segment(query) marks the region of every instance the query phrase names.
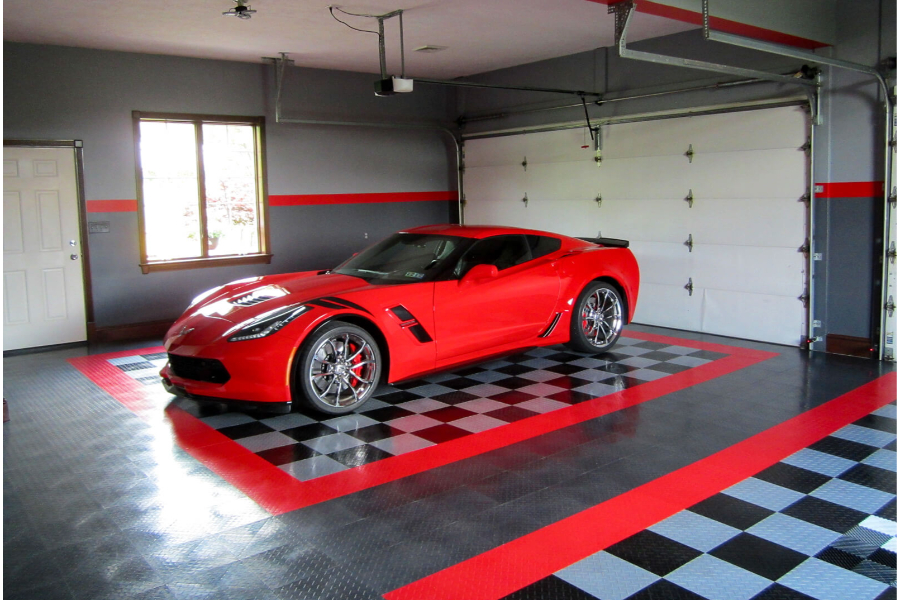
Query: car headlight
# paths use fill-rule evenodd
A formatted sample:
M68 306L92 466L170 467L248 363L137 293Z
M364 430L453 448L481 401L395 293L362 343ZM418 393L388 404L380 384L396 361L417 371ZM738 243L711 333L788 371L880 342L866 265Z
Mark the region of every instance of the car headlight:
M241 327L235 334L228 338L228 341L233 342L263 338L276 332L296 318L308 311L309 307L305 305L290 305L292 306L282 307L263 314L257 317Z

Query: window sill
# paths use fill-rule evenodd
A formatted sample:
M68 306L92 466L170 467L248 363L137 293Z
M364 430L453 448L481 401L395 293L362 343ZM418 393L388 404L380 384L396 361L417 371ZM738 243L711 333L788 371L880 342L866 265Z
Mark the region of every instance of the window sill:
M270 264L273 254L254 254L252 255L230 256L188 259L141 263L140 266L143 274L147 274L151 272L195 269L202 268L223 267L250 264Z

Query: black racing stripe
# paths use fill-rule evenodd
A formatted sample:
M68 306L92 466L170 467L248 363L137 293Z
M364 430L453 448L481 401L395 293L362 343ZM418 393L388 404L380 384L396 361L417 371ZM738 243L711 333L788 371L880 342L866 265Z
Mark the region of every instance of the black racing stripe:
M367 309L360 305L345 299L336 297L323 297L322 300L331 302L342 305L346 307L352 308L366 313L371 314Z
M346 306L325 300L326 299L316 299L305 302L306 304L318 306L325 308L336 309L341 309L346 308Z

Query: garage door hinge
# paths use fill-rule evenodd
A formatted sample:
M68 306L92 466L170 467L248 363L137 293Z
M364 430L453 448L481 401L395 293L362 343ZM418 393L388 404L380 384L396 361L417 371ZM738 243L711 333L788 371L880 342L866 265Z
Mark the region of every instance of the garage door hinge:
M464 206L466 205L467 201L465 195L466 194L463 194L460 199L460 204Z
M891 317L893 316L893 313L896 308L896 306L893 300L893 296L889 296L889 300L885 303L884 308L888 312L888 316Z
M798 248L798 252L805 254L803 255L807 255L810 253L811 249L810 243L809 239L806 239L804 243L801 247Z
M693 246L694 245L692 235L690 233L688 238L683 244L689 248L689 252L692 252Z
M688 283L683 287L689 292L689 296L692 296L694 288L692 280L690 277Z
M897 255L896 246L894 241L892 241L886 255L892 265L895 263Z
M527 164L528 164L527 160L527 156L522 158L524 159L523 160L521 164L523 166L523 170L527 171Z
M807 141L798 149L803 151L807 154L809 154L812 147L811 142L811 141L808 137Z
M807 204L808 206L811 200L811 196L809 191L807 191L804 195L799 198L798 201Z
M602 197L600 193L598 192L595 199L594 199L597 204L597 207L600 208L602 203Z
M689 208L692 208L694 200L692 189L690 189L688 194L684 199L687 203L688 201Z
M897 188L895 185L892 189L892 192L888 199L889 202L892 208L896 208L897 202Z
M527 208L528 204L528 197L526 192L523 198L522 197L522 202L523 202L526 208Z
M689 144L689 147L685 154L689 160L689 163L692 163L694 152L692 145L693 144Z
M799 299L803 304L804 308L808 308L809 301L810 297L808 293L804 292L801 296L798 297L798 301Z

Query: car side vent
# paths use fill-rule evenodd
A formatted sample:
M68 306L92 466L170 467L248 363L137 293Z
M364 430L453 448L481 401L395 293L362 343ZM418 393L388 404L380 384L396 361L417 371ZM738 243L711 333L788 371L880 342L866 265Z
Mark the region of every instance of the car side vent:
M433 342L433 338L429 335L427 331L410 312L407 308L402 305L398 305L389 309L400 322L400 327L407 330L421 343Z
M249 294L242 297L232 300L232 304L246 307L255 305L275 298L275 296L257 295Z

